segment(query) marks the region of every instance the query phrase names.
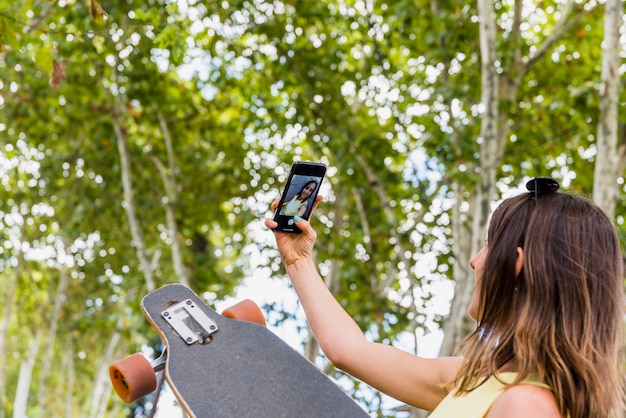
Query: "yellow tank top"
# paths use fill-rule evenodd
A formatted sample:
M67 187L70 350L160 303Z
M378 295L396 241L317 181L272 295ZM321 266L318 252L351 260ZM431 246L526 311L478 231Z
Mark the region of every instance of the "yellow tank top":
M302 205L306 204L306 202L297 200L297 196L294 196L294 197L291 201L284 205L283 212L284 215L289 216L293 216L297 215Z
M472 391L459 396L454 396L454 390L448 394L431 414L428 418L449 418L453 417L474 418L484 418L496 399L502 392L506 388L506 384L498 380L495 376L491 376L483 384ZM511 372L508 372L497 375L503 382L512 383L516 377L517 373ZM522 383L536 385L550 390L550 387L545 384L530 379L522 381Z

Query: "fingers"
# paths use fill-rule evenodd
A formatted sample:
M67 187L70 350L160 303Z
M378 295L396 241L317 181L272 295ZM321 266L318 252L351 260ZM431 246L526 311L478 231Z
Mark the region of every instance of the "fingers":
M299 216L295 216L294 219L295 225L307 235L313 237L315 236L315 233L311 227L309 221L305 220ZM265 226L270 229L278 228L278 223L271 218L266 218L264 221ZM315 200L312 209L311 213L313 213L319 204L323 200L323 196L318 195ZM273 211L276 211L280 200L274 200L271 205Z
M264 222L267 227L271 229L278 227L278 223L276 222L271 218L266 218ZM271 205L272 210L275 212L279 203L279 200L274 200Z
M311 213L313 213L319 204L323 199L323 196L319 195L317 195L313 205Z
M294 222L297 227L301 230L304 235L308 237L314 238L317 236L316 235L310 224L310 222L298 216L294 216Z
M266 218L264 223L266 224L264 225L270 229L273 229L278 227L278 223L272 219L270 218Z

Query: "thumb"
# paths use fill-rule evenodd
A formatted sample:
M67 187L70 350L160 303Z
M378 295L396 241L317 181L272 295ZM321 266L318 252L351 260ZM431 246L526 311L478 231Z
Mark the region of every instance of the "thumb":
M315 232L311 226L309 221L304 219L299 216L295 215L293 219L296 226L301 230L303 234L309 238L315 239L316 238L316 234Z

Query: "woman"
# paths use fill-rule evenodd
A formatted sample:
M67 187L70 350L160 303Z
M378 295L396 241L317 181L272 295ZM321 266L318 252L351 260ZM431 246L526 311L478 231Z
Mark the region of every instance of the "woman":
M316 189L318 185L317 180L311 180L306 182L299 192L295 194L291 200L283 204L280 215L292 216L296 216L296 215L301 217L305 215L307 208L309 203L308 200L312 195Z
M391 396L413 406L434 411L431 417L544 418L573 418L608 417L620 408L620 391L617 372L617 346L622 323L623 297L623 269L621 253L615 229L610 219L591 201L583 197L557 192L558 183L550 179L536 179L526 184L530 192L506 200L494 211L488 230L487 244L469 262L476 275L476 289L468 312L478 323L477 329L461 343L462 357L422 358L387 345L368 342L361 331L328 291L313 262L312 255L316 234L307 221L294 217L303 234L276 233L277 244L288 274L301 301L310 325L323 351L335 366ZM272 229L276 224L268 218L265 224Z

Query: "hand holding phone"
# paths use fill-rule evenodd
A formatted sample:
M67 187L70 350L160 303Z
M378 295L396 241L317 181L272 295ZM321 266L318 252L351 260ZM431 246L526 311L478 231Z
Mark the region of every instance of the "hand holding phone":
M323 163L305 162L297 162L292 165L286 184L275 212L274 219L279 225L272 230L279 232L301 233L302 232L294 223L294 216L298 216L303 219L309 219L316 198L326 171L326 167Z

